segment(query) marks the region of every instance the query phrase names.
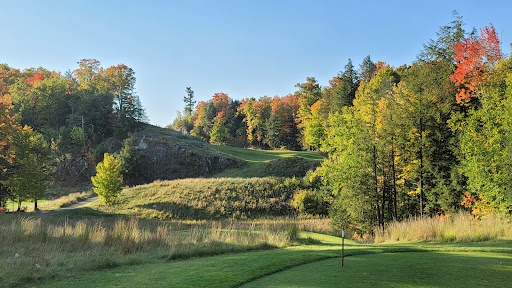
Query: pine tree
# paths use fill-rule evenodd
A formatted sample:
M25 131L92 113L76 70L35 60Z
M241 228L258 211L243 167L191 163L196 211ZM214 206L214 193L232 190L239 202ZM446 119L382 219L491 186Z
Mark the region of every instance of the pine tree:
M190 117L192 114L193 109L196 102L194 99L194 91L190 88L192 87L186 87L187 96L184 96L183 100L185 103L185 110L184 108L185 113L185 117Z

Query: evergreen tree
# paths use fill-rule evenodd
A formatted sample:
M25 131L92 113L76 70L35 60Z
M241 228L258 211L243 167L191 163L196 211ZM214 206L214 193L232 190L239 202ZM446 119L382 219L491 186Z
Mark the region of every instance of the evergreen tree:
M455 19L447 25L441 27L437 33L437 40L430 39L428 43L423 45L423 49L417 58L423 62L428 62L434 60L440 60L454 62L455 56L454 46L460 41L464 39L466 34L463 28L464 24L461 17L455 9L452 14Z
M185 104L185 108L184 110L185 114L185 117L187 117L191 116L196 102L194 99L194 91L190 88L192 87L186 87L187 96L184 96L183 102L184 100Z
M363 81L368 82L376 73L376 69L375 64L371 59L369 55L363 59L363 61L360 66L360 76Z

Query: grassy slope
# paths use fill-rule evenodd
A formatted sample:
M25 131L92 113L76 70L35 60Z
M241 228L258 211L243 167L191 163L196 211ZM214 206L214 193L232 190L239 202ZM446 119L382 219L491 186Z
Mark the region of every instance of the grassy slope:
M211 145L209 147L218 151L238 157L246 161L246 162L242 167L226 170L213 175L211 177L241 177L245 178L252 177L280 176L275 174L280 171L275 171L268 165L270 161L284 158L299 157L304 158L308 160L321 162L324 158L323 155L317 152L298 151L280 150L263 150L247 149L234 147Z
M273 215L278 216L285 216L291 214L291 208L290 203L295 187L293 183L287 184L286 179L274 178L226 178L212 179L196 178L167 181L157 181L150 184L137 186L130 188L125 188L116 200L115 205L107 207L98 200L83 207L68 211L61 216L80 217L88 215L103 216L121 215L130 216L146 219L175 220L204 220L226 218L250 218Z
M365 245L346 240L346 267L340 268L340 238L312 233L303 233L302 236L314 238L321 241L321 244L295 246L282 249L205 257L183 260L123 267L80 275L61 280L42 283L36 287L126 287L143 287L150 283L152 287L237 287L244 284L250 287L339 287L344 283L351 287L360 283L362 288L372 285L383 286L401 286L424 287L428 283L430 287L448 286L469 287L473 286L502 287L509 285L509 276L512 271L512 241L474 243L468 246L463 244L398 243L374 245ZM378 254L387 252L410 252L394 254ZM297 267L280 273L273 274L293 267ZM359 256L369 254L377 255ZM298 265L312 263L302 266ZM324 261L318 260L333 259Z

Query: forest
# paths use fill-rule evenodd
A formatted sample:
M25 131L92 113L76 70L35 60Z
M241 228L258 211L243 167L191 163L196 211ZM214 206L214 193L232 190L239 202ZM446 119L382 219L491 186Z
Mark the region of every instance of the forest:
M311 214L329 214L332 222L341 227L350 227L365 233L392 221L406 219L412 216L445 215L465 210L478 217L493 213L510 216L512 201L510 182L512 178L512 115L510 110L512 98L512 60L501 51L501 43L492 24L479 30L465 31L462 18L456 14L452 22L440 28L435 39L428 41L413 63L395 67L366 57L357 69L351 61L323 88L313 76L296 85L296 91L286 96L250 98L234 100L224 93L216 93L209 101L196 103L192 87L186 88L185 108L168 128L192 135L212 144L261 149L318 150L327 156L320 167L305 176L303 188L294 198L300 199L302 210ZM0 207L4 207L7 199L26 200L43 198L52 181L65 182L89 181L103 157L105 141L111 137L124 140L148 120L134 88L135 72L124 63L104 69L96 59L82 59L75 70L62 73L39 68L21 70L0 64ZM129 165L129 155L125 156L125 164Z
M401 220L414 216L429 216L453 214L461 210L469 211L477 217L495 213L510 216L512 200L510 181L512 177L512 116L510 108L512 103L512 60L501 51L501 43L492 24L479 30L465 31L462 17L455 13L453 21L439 29L436 38L425 43L413 64L396 67L366 57L357 70L351 60L324 88L312 77L296 85L297 91L285 96L250 98L234 100L224 93L217 93L207 102L201 101L195 106L194 91L188 86L184 98L185 108L169 127L201 138L214 144L269 149L315 150L329 156L320 167L306 176L310 191L300 196L312 214L328 209L332 221L343 227L354 227L365 232L394 220Z
M64 74L42 68L32 68L21 71L4 64L0 65L0 207L5 207L6 200L11 199L18 201L18 210L22 201L29 199L37 200L43 198L48 188L54 182L74 184L90 181L89 177L94 174L97 162L102 161L102 142L112 136L124 139L148 119L134 90L135 81L134 70L123 64L106 68L101 67L100 62L94 59L83 59L78 62L78 68Z

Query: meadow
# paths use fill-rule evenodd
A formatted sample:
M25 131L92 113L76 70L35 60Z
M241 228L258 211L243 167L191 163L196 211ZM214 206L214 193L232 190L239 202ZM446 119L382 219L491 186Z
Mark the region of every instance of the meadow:
M318 287L338 287L343 285L353 287L440 287L453 286L476 287L506 287L509 283L509 276L512 271L512 224L505 218L491 216L481 220L466 214L428 218L412 218L406 221L389 223L384 229L378 229L369 244L345 239L345 267L341 268L341 237L333 234L327 217L302 216L294 211L291 203L294 191L302 184L295 178L271 177L247 177L259 173L272 173L269 163L306 156L312 161L318 162L323 158L319 153L279 151L259 151L247 149L221 147L223 153L230 153L247 161L245 177L235 177L240 171L224 171L226 178L200 178L153 182L149 184L124 188L114 204L108 207L97 201L78 208L46 216L40 213L0 214L0 287L147 287ZM61 197L57 200L41 203L42 209L65 206L91 195L90 191ZM470 271L476 277L459 277Z

